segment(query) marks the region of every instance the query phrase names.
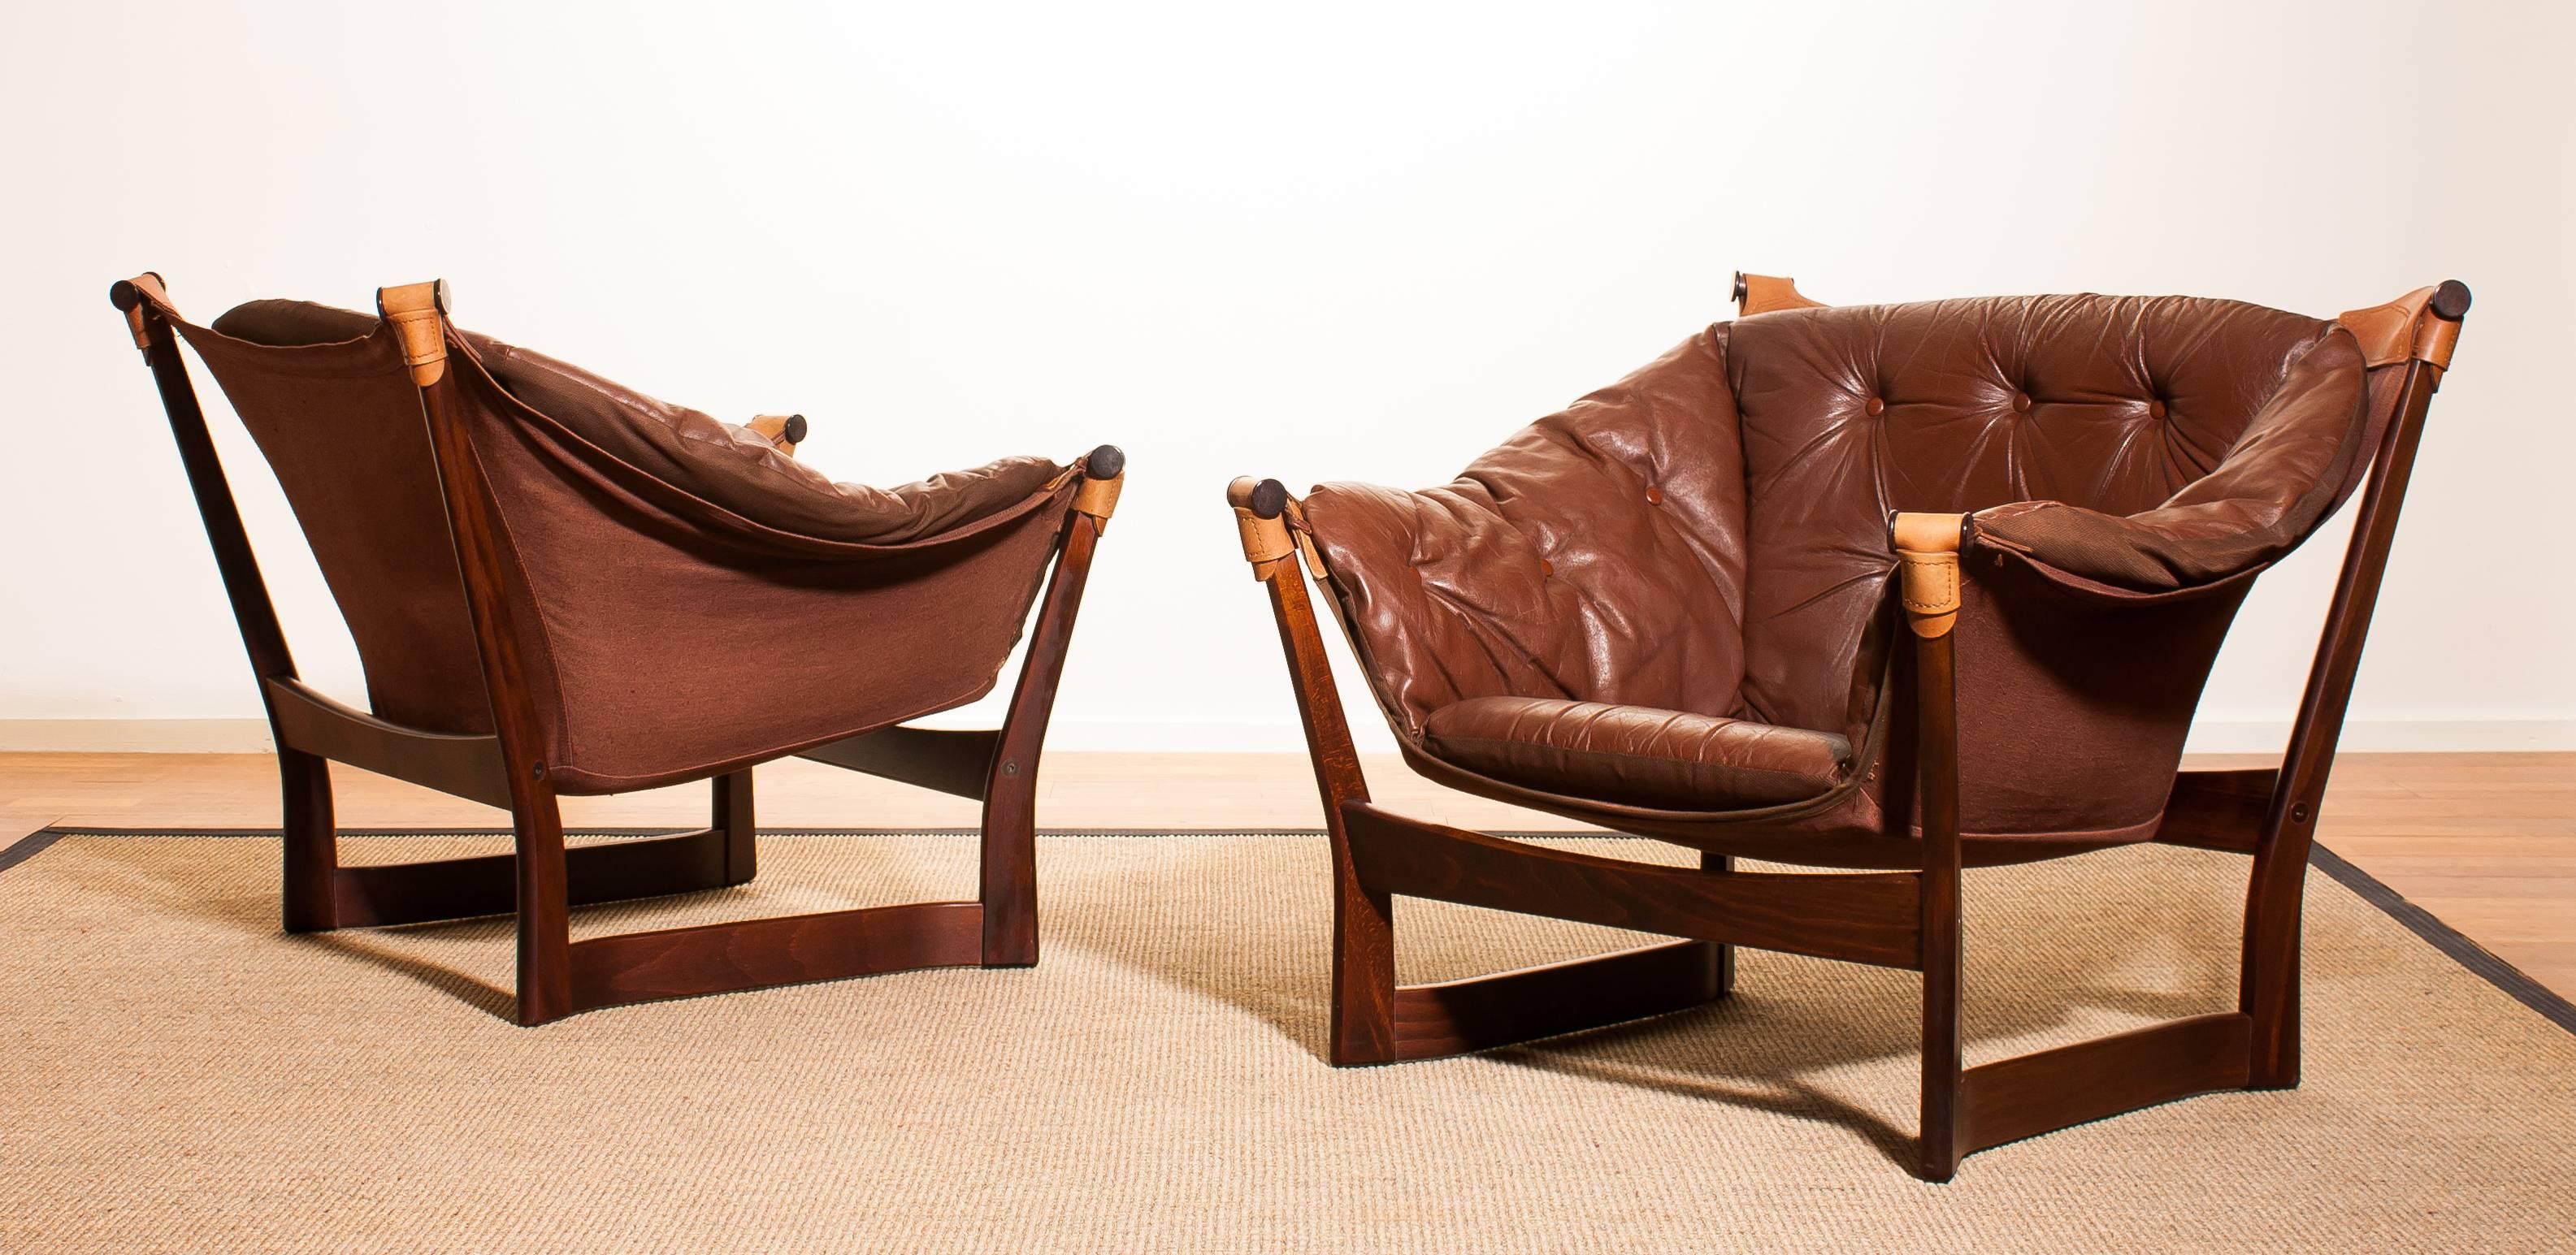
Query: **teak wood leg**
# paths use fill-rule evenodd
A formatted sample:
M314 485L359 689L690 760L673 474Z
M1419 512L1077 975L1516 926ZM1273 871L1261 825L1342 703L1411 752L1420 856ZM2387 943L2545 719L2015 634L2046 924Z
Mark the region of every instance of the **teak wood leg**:
M2262 1089L2290 1088L2300 1084L2300 950L2305 876L2323 798L2432 396L2444 371L2441 364L2421 357L2408 363L2396 412L2381 437L2287 749L2253 846L2240 977L2240 1011L2250 1019L2250 1085ZM2469 302L2465 287L2447 283L2436 301L2438 318L2456 327Z
M711 783L711 829L721 834L723 875L722 883L726 885L750 883L757 875L757 849L753 779L752 772L746 769L716 777Z
M1922 978L1922 1084L1919 1133L1919 1172L1926 1180L1949 1181L1965 1152L1958 1119L1963 1087L1961 853L1958 808L1952 638L1946 634L1918 641L1916 667L1921 696L1917 775L1925 866L1918 889Z
M515 816L517 939L517 1016L519 1024L533 1026L563 1017L574 1010L569 929L569 876L559 808L551 789L534 790Z
M282 797L282 903L283 925L287 932L323 931L338 927L335 905L337 869L334 796L326 760L287 748L282 742L277 751Z
M1732 993L1736 983L1736 963L1735 946L1727 943L1716 943L1714 947L1715 972L1713 978L1718 997ZM1702 871L1712 873L1730 873L1733 869L1733 859L1729 856L1713 852L1703 852L1701 860Z
M1398 1001L1401 995L1394 972L1392 896L1367 887L1348 869L1349 855L1346 838L1334 835L1334 929L1330 981L1331 1019L1328 1057L1333 1064L1346 1066L1390 1062L1405 1057L1398 1040Z
M979 901L982 907L980 961L987 966L1032 966L1039 958L1034 801L1043 742L1100 529L1095 518L1077 513L1072 517L1012 702L987 763Z

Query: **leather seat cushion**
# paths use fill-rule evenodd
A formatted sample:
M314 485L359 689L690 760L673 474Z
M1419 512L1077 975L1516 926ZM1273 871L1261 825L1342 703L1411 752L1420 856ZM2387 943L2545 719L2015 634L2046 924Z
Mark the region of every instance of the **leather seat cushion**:
M1604 703L1488 696L1451 703L1432 712L1425 724L1423 748L1452 765L1525 788L1605 802L1669 810L1726 811L1801 801L1821 795L1839 784L1853 754L1843 736L1685 712Z

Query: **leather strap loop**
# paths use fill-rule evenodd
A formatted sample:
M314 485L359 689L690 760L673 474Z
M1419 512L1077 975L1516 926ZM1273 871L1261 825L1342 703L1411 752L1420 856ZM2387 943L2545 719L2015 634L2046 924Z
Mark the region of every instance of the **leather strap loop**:
M792 457L808 431L808 422L802 414L760 415L743 424L745 428L763 436L781 453Z
M444 374L447 351L444 318L447 312L447 287L441 280L378 289L378 305L381 316L395 331L415 383L424 388L438 381Z
M1897 513L1892 520L1891 533L1900 568L1900 597L1914 634L1928 638L1944 636L1954 628L1961 601L1959 550L1962 544L1966 516L1961 514Z
M1319 551L1312 538L1312 532L1303 513L1302 504L1293 497L1287 500L1284 511L1284 517L1289 525L1292 538L1311 577L1320 583L1326 579L1327 572Z
M1268 582L1277 574L1283 561L1300 548L1302 538L1292 534L1292 522L1302 529L1302 512L1276 481L1257 481L1250 477L1238 477L1228 486L1227 499L1235 516L1246 561L1252 565L1256 581ZM1320 565L1309 554L1309 565L1320 573Z
M1245 558L1253 566L1256 579L1264 581L1270 579L1281 561L1297 550L1284 518L1261 518L1247 507L1233 507Z
M2428 314L2417 322L2413 355L2446 372L2455 351L2462 323Z
M1798 292L1792 279L1736 272L1734 297L1739 304L1739 317L1749 317L1773 311L1806 308L1825 308L1824 303L1813 300Z
M1104 531L1113 514L1123 488L1123 471L1118 475L1097 479L1084 476L1072 502L1072 508L1095 519L1099 530Z
M138 350L149 352L150 339L147 323L147 304L166 316L175 316L175 310L168 298L163 280L156 272L146 271L111 288L111 300L123 311Z
M2374 368L2413 359L2422 360L2437 368L2448 370L2462 326L2458 321L2442 318L2431 307L2438 289L2430 286L2417 289L2386 304L2340 314L2336 320L2360 341L2367 365Z

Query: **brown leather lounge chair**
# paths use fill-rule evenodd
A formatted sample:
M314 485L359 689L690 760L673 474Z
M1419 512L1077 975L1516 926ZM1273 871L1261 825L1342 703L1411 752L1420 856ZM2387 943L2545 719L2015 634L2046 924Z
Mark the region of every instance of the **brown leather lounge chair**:
M2448 363L2470 295L2453 282L2329 322L2221 300L2055 296L1833 309L1802 298L1785 279L1739 279L1743 318L1708 329L1624 381L1528 428L1445 487L1419 493L1334 483L1296 501L1274 480L1229 489L1246 551L1276 610L1330 828L1337 885L1330 1059L1344 1065L1444 1056L1679 1009L1729 993L1737 944L1923 972L1922 1175L1941 1181L1972 1151L2201 1091L2297 1085L2299 921L2304 870L2328 771L2430 396ZM2251 855L2239 1008L1963 1070L1959 1021L1961 868L2053 858L2151 840ZM2313 531L2367 475L2369 485L2286 756L2279 770L2177 772L2186 731L2220 641L2255 577ZM1453 788L1702 850L1699 869L1646 865L1514 843L1405 818L1371 805L1299 573L1300 561L1325 588L1411 767ZM1393 980L1390 898L1398 893L1691 939L1478 980L1399 988ZM1736 856L1842 869L1846 874L1734 872Z
M295 302L253 301L200 328L184 321L149 273L111 289L156 380L270 715L284 789L284 926L297 932L518 912L517 1017L523 1025L637 1001L935 966L1028 966L1038 959L1032 802L1042 740L1093 550L1120 491L1123 456L1106 445L1070 467L1026 456L888 491L829 482L764 437L636 394L565 364L454 328L442 283L381 289L378 317ZM568 906L742 884L755 875L751 768L794 754L985 801L980 900L899 905L570 941ZM196 348L274 469L356 641L372 710L345 707L300 682L177 346ZM511 810L516 854L395 866L338 866L329 760ZM618 792L712 779L713 826L688 834L565 848L557 796ZM1052 565L1054 573L1003 728L935 732L897 726L989 692ZM803 434L792 420L756 425L785 438Z

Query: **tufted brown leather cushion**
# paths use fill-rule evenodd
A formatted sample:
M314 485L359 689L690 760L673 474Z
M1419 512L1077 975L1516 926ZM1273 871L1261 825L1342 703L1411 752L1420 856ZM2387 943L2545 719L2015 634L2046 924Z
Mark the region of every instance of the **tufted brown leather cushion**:
M2227 460L2295 365L2332 336L2341 352L2322 408L2297 407L2267 429L2313 449L2345 449L2361 424L2362 366L2348 336L2319 320L2224 300L2082 296L2007 298L1789 311L1739 320L1727 328L1729 376L1743 434L1752 594L1742 623L1748 660L1742 707L1770 722L1817 728L1843 727L1860 624L1875 611L1891 561L1885 530L1889 512L1970 512L2020 502L2050 502L2108 517L2152 511ZM2222 485L2246 496L2243 512L2278 516L2321 483L2311 458L2240 465ZM2229 569L2277 555L2287 544L2236 549Z
M1643 707L1505 697L1460 701L1433 712L1426 724L1424 744L1440 758L1469 770L1551 792L1581 797L1617 797L1633 805L1684 811L1719 811L1795 802L1820 795L1835 787L1852 754L1849 742L1840 736Z
M551 357L459 329L491 375L518 401L563 424L596 447L653 477L761 525L801 536L858 544L898 544L965 525L1028 499L1064 469L1043 458L1017 457L891 489L834 482L810 465L788 456L760 434L691 409L661 401ZM215 319L214 331L270 346L316 345L357 339L373 333L380 320L370 315L302 301L264 300L246 303Z
M1690 797L1712 812L1754 801L1738 784L1688 780L1700 753L1758 726L1811 733L1801 770L1815 768L1824 742L1858 743L1879 710L1893 511L1979 512L1980 582L2015 562L2020 601L1967 628L1961 649L1962 725L1981 730L1980 753L2079 745L2077 774L2103 775L2174 752L2242 581L2305 538L2355 480L2388 389L2374 387L2352 336L2331 323L2231 301L2076 295L1784 310L1713 326L1623 381L1529 427L1446 486L1417 493L1338 483L1316 487L1303 507L1371 682L1411 750L1536 792L1644 807ZM2158 801L2124 785L2087 792L2072 776L2045 772L1971 791L1969 821L1999 831L2150 828ZM1499 718L1499 699L1606 704L1696 718L1687 752L1663 732L1649 758L1690 765L1583 772L1570 765L1584 719ZM1801 789L1861 767L1839 758ZM1587 717L1620 728L1667 714ZM2043 621L2065 646L2017 635ZM2119 659L2087 652L2084 641L2119 642Z

